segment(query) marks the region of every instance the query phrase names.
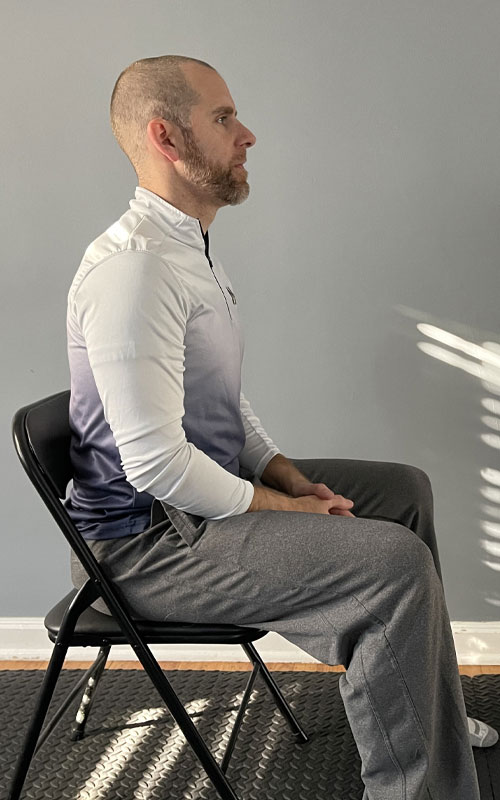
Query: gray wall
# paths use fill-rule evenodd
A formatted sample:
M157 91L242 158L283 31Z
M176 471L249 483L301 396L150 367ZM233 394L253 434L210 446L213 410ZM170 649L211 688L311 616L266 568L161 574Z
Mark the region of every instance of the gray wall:
M500 349L499 320L500 186L499 131L500 6L497 2L369 0L144 2L87 0L86 4L28 0L18 3L3 1L1 38L2 270L2 486L3 532L0 592L0 616L41 616L68 586L68 549L32 490L14 452L9 427L16 408L68 386L65 331L66 295L86 245L126 210L136 184L134 172L112 137L108 120L109 98L118 73L134 59L167 53L192 55L212 63L227 82L241 118L258 138L248 157L250 196L242 206L221 209L211 228L211 243L235 284L246 336L244 390L275 443L290 457L338 457L408 462L427 471L434 487L436 525L451 620L496 620L500 603Z

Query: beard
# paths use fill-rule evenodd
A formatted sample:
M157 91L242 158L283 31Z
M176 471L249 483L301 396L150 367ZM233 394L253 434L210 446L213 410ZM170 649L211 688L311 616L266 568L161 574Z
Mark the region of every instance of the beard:
M234 166L227 167L210 161L200 149L190 129L184 127L183 132L185 150L184 157L184 172L186 180L192 185L196 185L212 198L224 204L233 205L241 204L248 196L250 188L246 180L240 175L235 173Z

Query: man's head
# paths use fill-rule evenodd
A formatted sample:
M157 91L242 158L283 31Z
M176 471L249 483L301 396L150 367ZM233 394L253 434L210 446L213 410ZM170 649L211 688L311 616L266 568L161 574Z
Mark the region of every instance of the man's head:
M110 112L113 134L133 165L141 185L169 185L174 192L218 206L241 203L249 194L246 169L234 166L246 161L246 149L255 143L255 136L237 120L235 113L229 113L235 107L228 87L215 69L205 62L183 56L168 55L144 59L134 62L122 72L116 82L112 95Z

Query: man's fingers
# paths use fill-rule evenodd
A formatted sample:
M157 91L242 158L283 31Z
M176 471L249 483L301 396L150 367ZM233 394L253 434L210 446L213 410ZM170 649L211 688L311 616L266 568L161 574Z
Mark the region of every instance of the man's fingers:
M338 515L354 517L355 515L351 513L348 509L353 507L354 503L352 500L346 498L341 495L335 495L334 501L335 505L329 508L329 513L334 515Z
M354 504L352 500L345 498L341 495L335 495L335 499L337 504L337 506L348 507L352 507Z

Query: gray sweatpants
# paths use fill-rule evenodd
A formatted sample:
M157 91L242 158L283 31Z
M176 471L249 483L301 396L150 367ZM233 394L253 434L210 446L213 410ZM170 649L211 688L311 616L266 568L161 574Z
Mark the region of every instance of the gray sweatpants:
M443 587L433 520L433 498L430 480L421 469L404 464L340 459L292 459L297 468L312 481L324 483L335 492L353 500L355 517L272 510L236 515L222 520L207 520L162 504L172 524L162 533L142 533L118 539L88 542L95 555L129 600L134 615L152 619L242 624L276 632L322 662L347 668L339 677L339 690L362 763L361 776L365 786L363 800L480 800L478 781L468 733L466 711ZM74 585L79 587L86 577L75 558L71 559Z

